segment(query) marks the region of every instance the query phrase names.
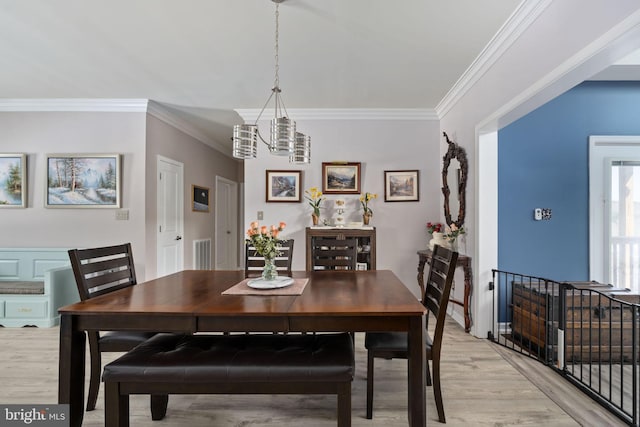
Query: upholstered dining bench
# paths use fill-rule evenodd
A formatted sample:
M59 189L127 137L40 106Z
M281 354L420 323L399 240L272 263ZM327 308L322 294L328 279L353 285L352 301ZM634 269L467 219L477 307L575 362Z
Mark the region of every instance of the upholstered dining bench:
M129 426L129 394L337 394L337 426L346 427L351 426L351 388L355 367L353 341L348 333L304 335L293 334L189 335L159 334L131 350L104 367L103 378L105 385L105 426ZM166 402L161 415L166 415Z

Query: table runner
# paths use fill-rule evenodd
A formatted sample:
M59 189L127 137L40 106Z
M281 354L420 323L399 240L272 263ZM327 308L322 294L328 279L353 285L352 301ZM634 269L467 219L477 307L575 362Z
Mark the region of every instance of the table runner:
M274 289L255 289L248 286L247 282L252 279L246 279L242 281L222 292L222 295L263 295L267 296L280 295L301 295L309 279L307 278L295 278L293 284L286 287Z

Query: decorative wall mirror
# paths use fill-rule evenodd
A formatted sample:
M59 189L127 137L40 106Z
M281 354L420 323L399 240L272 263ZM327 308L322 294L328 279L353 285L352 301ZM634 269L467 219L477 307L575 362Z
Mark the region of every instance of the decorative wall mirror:
M443 158L442 181L442 190L444 197L444 208L445 220L448 225L454 224L458 227L462 227L465 220L466 190L466 186L468 170L468 163L465 150L457 144L451 141L446 132L442 133L448 145L448 150ZM453 190L450 190L450 185Z

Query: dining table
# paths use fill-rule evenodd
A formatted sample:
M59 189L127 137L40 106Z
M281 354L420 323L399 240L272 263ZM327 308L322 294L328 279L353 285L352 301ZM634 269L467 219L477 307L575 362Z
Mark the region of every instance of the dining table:
M82 426L84 407L86 331L150 331L183 333L246 332L342 332L403 331L408 333L408 424L413 427L426 427L425 379L426 375L425 342L425 308L413 293L389 270L349 271L293 271L292 278L305 281L301 294L279 294L272 292L245 294L229 294L223 293L243 282L245 271L186 270L60 308L59 382L58 399L60 404L69 404L70 427Z

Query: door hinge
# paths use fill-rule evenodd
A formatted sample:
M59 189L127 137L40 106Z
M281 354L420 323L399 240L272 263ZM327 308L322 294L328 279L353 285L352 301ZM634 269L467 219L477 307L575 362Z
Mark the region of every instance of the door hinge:
M162 232L162 227L160 224L159 228L159 232Z

